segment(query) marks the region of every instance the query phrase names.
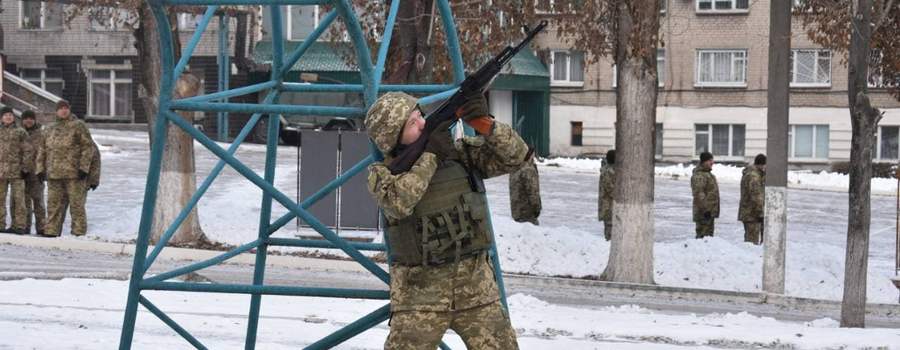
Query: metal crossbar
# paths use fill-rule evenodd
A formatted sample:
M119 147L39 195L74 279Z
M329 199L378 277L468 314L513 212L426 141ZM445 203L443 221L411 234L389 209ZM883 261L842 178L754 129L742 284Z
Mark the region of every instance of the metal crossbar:
M147 290L210 293L234 293L251 295L245 349L255 349L262 295L278 295L389 300L389 291L382 289L354 289L269 285L263 284L268 246L339 249L386 284L390 282L389 273L360 251L386 251L386 244L350 242L341 238L308 211L309 207L364 171L369 164L384 157L370 141L371 154L298 204L274 187L277 146L281 114L361 117L381 92L400 91L432 95L419 98L420 104L430 104L449 97L465 77L457 34L448 0L436 0L447 37L449 54L452 62L454 84L406 85L380 84L400 1L392 1L387 20L384 40L380 45L374 65L358 20L349 0L150 0L149 4L158 28L171 28L165 7L176 5L209 5L196 31L175 63L171 31L160 31L161 69L159 112L154 126L148 174L119 348L130 350L134 334L138 305L142 305L197 349L207 349L202 343L140 293ZM231 89L220 83L220 91L176 100L171 97L175 82L181 75L217 10L225 5L267 5L273 28L282 28L281 5L319 5L330 4L332 9L303 43L286 55L283 34L279 29L272 32L271 79L265 82ZM147 273L164 248L227 164L260 189L263 195L256 239L211 258L151 276ZM185 132L219 158L214 168L160 238L153 250L148 254L150 233L157 197L163 152L170 123ZM330 25L339 17L344 23L355 51L361 84L315 84L284 82L284 78ZM175 110L253 113L227 151L177 114ZM256 255L252 284L233 284L178 282L171 279L221 263L240 254L254 250ZM277 104L282 92L341 92L363 94L364 107L309 106ZM266 159L264 173L260 176L233 155L264 115L268 114ZM304 349L325 349L333 347L387 320L390 314L389 303L308 346ZM295 218L300 218L325 239L321 240L269 237ZM265 92L265 98L258 104L226 102L230 97ZM497 253L494 247L491 253L502 301L506 302ZM271 220L273 201L287 208L288 212L275 221ZM219 29L227 28L227 16L219 16ZM384 232L385 243L389 241L389 232ZM450 348L441 342L441 350Z

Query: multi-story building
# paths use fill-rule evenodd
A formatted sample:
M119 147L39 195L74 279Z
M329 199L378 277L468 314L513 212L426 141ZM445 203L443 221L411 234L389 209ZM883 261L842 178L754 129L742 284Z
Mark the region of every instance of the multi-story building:
M89 121L109 122L146 123L147 118L138 100L141 60L135 52L133 29L108 17L90 15L98 9L87 9L83 15L66 20L67 5L57 2L19 1L3 1L0 16L4 43L2 51L5 61L4 70L54 95L70 101L73 112ZM205 90L216 90L218 81L217 38L218 18L213 18L189 63L189 70L203 81ZM183 13L177 16L182 43L187 43L195 31L201 16ZM234 38L231 34L229 52L234 52ZM127 16L124 12L118 19Z
M721 161L745 161L765 151L767 134L766 109L770 0L662 0L661 44L658 51L659 91L657 112L656 155L661 161L682 162L695 160L702 151L710 151ZM799 18L796 14L792 22L791 57L789 162L795 166L820 166L849 159L851 131L847 92L848 73L841 54L820 47L809 40ZM610 57L604 57L596 64L585 64L583 53L571 50L563 43L555 40L555 34L543 37L542 45L550 48L548 60L551 77L550 150L552 154L572 156L604 152L615 145L615 108L616 82L614 64ZM894 162L898 161L898 131L900 127L900 102L891 97L885 88L874 82L870 87L872 103L886 113L878 128L876 161Z

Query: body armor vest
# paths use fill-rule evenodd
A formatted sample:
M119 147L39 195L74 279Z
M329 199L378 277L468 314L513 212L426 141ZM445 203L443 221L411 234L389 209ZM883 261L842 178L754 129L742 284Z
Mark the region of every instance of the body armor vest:
M408 266L436 266L456 262L463 258L474 256L491 248L492 233L487 222L488 211L480 178L469 173L458 161L445 161L439 167L433 176L425 193L411 215L405 218L389 223L388 227L390 252L393 263Z

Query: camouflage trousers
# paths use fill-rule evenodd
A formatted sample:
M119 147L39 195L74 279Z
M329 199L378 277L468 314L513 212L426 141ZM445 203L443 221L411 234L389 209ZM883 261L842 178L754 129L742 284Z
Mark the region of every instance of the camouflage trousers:
M513 219L517 222L529 222L535 225L539 224L538 218L542 209L539 181L539 175L535 162L532 160L522 167L509 175L509 185L511 212Z
M612 227L613 226L611 221L604 221L604 237L606 241L611 241Z
M46 211L44 203L44 183L38 179L37 175L29 174L25 180L25 196L24 200L26 213L25 214L25 228L28 232L32 226L32 217L34 217L35 228L37 232L44 232L46 217ZM14 205L12 211L16 211Z
M393 313L390 322L390 332L385 344L385 350L406 350L437 349L439 343L448 328L454 330L462 339L468 349L491 350L509 350L518 349L515 332L506 313L499 300L489 304L465 310L445 312L413 311L401 311Z
M699 239L705 237L711 237L714 235L715 223L715 219L710 219L706 220L702 219L698 221L695 221L696 227L696 238Z
M72 218L72 224L71 231L73 235L80 236L86 233L87 227L85 206L86 198L86 181L77 179L64 179L60 180L48 180L48 197L47 201L48 213L48 222L46 228L46 235L60 236L65 218L67 207L70 211Z
M14 229L19 229L24 230L26 217L25 208L25 184L23 179L0 179L0 197L4 201L0 207L0 226L5 225L7 213L7 194L10 193L9 200L12 217L11 224L7 227Z
M749 242L758 245L762 244L763 240L763 222L744 222L744 227L745 231L744 238L745 242Z

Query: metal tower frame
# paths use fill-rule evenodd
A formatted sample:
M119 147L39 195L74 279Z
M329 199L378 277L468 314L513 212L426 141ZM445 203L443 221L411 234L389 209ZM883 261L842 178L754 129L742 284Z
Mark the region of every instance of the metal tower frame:
M389 286L390 274L359 251L386 251L385 244L348 242L338 236L307 211L310 206L365 169L371 163L383 157L370 141L371 155L298 204L274 187L277 146L280 114L296 114L353 117L360 118L381 92L400 91L429 95L419 100L421 104L429 104L451 96L465 77L456 29L448 0L436 0L448 42L448 50L452 63L454 85L381 85L386 57L401 0L392 1L382 42L378 50L377 62L373 63L357 17L349 0L150 0L149 4L159 28L171 28L164 7L176 5L207 5L207 10L178 62L174 62L173 41L170 30L159 31L162 71L158 114L154 129L147 181L119 348L131 349L139 303L196 348L207 349L202 343L140 293L145 290L251 294L245 349L255 349L261 295L280 295L389 300L389 291L379 290L263 285L268 246L284 246L340 249ZM270 80L256 84L202 95L172 100L174 83L182 73L209 23L221 5L266 5L271 14L273 28L282 28L281 5L331 5L332 9L303 43L285 56L282 30L272 30L273 49ZM148 277L147 272L175 232L227 164L263 191L257 239L212 258ZM216 165L160 239L152 251L147 253L161 169L161 162L169 122L174 124L220 158ZM304 84L284 82L284 76L338 16L343 20L354 48L362 84ZM253 113L228 149L224 149L177 114L178 110L191 111ZM181 282L169 280L219 263L256 248L256 257L252 285ZM278 104L280 92L329 92L362 93L366 108ZM264 114L268 114L267 147L264 173L262 177L233 156L235 152ZM305 349L324 349L333 347L388 319L390 314L390 304L386 304L354 322L310 345ZM272 234L298 216L326 240L271 238ZM227 98L266 91L263 103L228 103ZM505 292L496 247L492 247L490 253L502 299L505 306ZM272 222L271 213L273 199L291 212ZM450 349L442 342L441 349Z

